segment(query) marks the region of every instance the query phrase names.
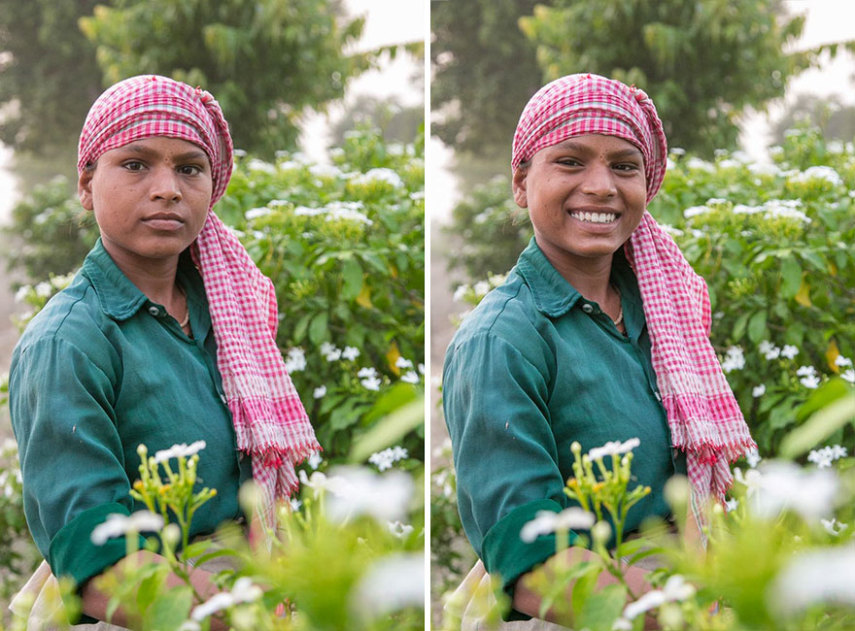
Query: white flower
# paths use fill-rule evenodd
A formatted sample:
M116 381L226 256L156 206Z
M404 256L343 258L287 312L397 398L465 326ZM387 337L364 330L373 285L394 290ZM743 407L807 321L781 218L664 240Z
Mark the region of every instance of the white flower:
M394 463L408 457L408 450L399 446L395 446L372 454L368 460L377 467L380 472L391 468Z
M374 391L378 391L382 382L378 377L368 377L370 378L365 378L360 381L361 385L368 390Z
M384 556L371 565L356 585L351 600L351 605L361 616L372 618L407 607L423 607L425 598L425 574L424 555L420 553L398 553Z
M414 529L412 525L405 524L397 520L393 522L387 522L388 527L390 532L397 537L402 539L412 533Z
M788 359L792 359L799 353L799 349L797 347L790 345L785 345L781 352L781 356L782 356Z
M752 395L754 398L758 398L764 395L766 391L766 387L765 384L760 384L762 385L757 386L752 389Z
M855 384L855 369L849 369L845 371L839 376L845 380L850 383Z
M42 298L46 298L50 296L52 292L52 287L50 283L45 281L38 283L35 287L35 292L38 297Z
M419 375L413 370L409 371L401 377L401 381L408 383L414 384L418 384L420 380Z
M397 173L387 168L374 168L363 174L358 176L353 179L354 183L362 185L366 184L370 184L374 182L385 182L396 188L400 188L404 186L403 181Z
M408 503L413 490L413 483L410 476L399 470L393 470L381 475L361 467L336 467L335 472L336 484L327 484L328 495L326 500L327 514L331 521L338 522L361 515L368 515L382 523L399 520L405 516Z
M820 165L822 166L812 166L802 172L797 172L787 179L792 182L807 182L811 180L818 180L825 181L835 186L842 185L843 181L839 174L830 166Z
M330 343L326 342L321 345L320 353L325 357L325 359L329 362L335 361L339 360L342 355L342 350Z
M28 285L22 285L16 292L14 298L14 302L18 303L22 302L26 297L32 288Z
M345 360L352 361L356 359L360 354L360 352L358 348L350 346L346 346L342 352L342 356Z
M770 342L764 339L759 345L758 349L760 353L764 355L767 360L773 360L778 358L781 353L781 349L777 347Z
M485 296L490 290L490 286L488 281L477 281L473 287L475 294L480 297Z
M628 620L632 620L639 615L648 611L659 607L667 602L682 601L687 599L694 595L696 589L690 584L686 583L682 576L678 575L673 575L668 578L664 587L660 590L652 590L644 594L636 601L627 605L623 613L623 617Z
M399 357L396 361L396 367L403 369L408 368L413 368L413 362L403 357Z
M302 501L299 500L295 498L290 498L289 503L293 512L297 512L301 509L302 505Z
M357 376L360 378L372 378L377 376L376 368L370 367L363 367L358 371Z
M835 360L835 365L839 367L843 367L852 366L853 363L852 360L841 355L838 355Z
M855 583L852 579L852 570L855 565L855 544L844 547L841 546L809 550L793 556L778 575L770 588L767 596L770 603L770 611L777 611L786 616L806 608L816 603L835 603L850 606L855 605Z
M201 631L201 625L197 621L193 620L186 620L179 626L177 631Z
M594 460L611 455L620 455L628 452L640 445L640 439L634 437L622 443L619 441L611 441L600 447L591 449L587 454L590 459Z
M262 597L263 591L260 586L255 585L249 577L240 577L235 582L231 591L231 595L236 603L241 603L252 602Z
M92 542L96 545L104 545L108 539L118 537L131 532L140 533L160 530L164 524L163 516L147 511L138 511L129 516L116 513L109 514L104 522L94 528L91 535Z
M596 518L593 514L578 507L570 507L558 513L542 510L537 512L535 518L524 525L520 532L520 539L527 543L531 543L540 536L561 530L562 531L578 529L583 530L589 530L594 524Z
M825 468L830 467L835 460L846 457L847 453L846 448L838 445L824 447L818 450L812 450L809 454L807 460L816 464L818 468Z
M261 217L265 216L270 215L272 211L269 207L260 207L247 210L244 214L247 220L252 220Z
M322 461L322 457L319 451L315 451L307 458L307 463L313 470L317 470L318 467Z
M753 488L749 485L748 499L754 512L762 518L774 519L784 510L793 511L810 523L829 516L833 508L839 485L836 475L830 470L803 470L793 463L781 461L766 461L756 470L749 471L749 473L760 473L759 478Z
M815 375L809 376L800 379L800 383L805 387L809 389L815 389L819 386L820 382L820 378Z
M743 368L745 364L744 354L742 348L738 346L732 346L727 349L725 357L721 364L722 369L726 373L730 372L734 370L739 370Z
M460 284L455 290L452 298L454 302L459 302L463 299L465 295L469 290L469 286L465 284Z
M838 522L836 518L829 519L821 519L820 521L823 526L828 533L834 536L839 535L848 525L844 523Z
M759 452L756 448L749 451L745 454L746 461L751 469L756 468L761 459Z
M230 593L226 592L222 592L214 595L210 599L194 608L191 614L191 619L197 621L201 621L207 618L213 614L230 607L234 605L234 601Z
M321 398L326 394L327 390L326 386L325 385L321 385L313 390L313 398L317 399Z
M270 174L274 174L276 170L274 165L256 158L253 158L248 161L247 166L249 170L264 172Z
M727 513L737 509L739 503L737 499L733 498L725 501L725 506Z
M307 364L305 356L305 353L301 347L293 347L288 350L285 360L285 364L286 370L290 373L301 371L305 369Z
M154 457L156 463L164 462L172 458L179 458L181 457L188 458L196 454L207 446L205 440L198 440L188 446L186 443L177 444L168 449L157 451Z

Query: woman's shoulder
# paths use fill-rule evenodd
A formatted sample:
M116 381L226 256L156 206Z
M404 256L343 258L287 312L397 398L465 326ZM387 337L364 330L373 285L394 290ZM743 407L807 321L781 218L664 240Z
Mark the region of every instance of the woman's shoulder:
M515 346L525 346L540 335L541 323L545 316L537 309L530 287L514 267L508 275L505 283L489 292L475 308L464 316L460 326L454 336L449 350L473 339L486 337L503 339Z
M16 353L40 343L66 342L75 346L82 343L92 343L104 326L105 316L101 308L100 301L89 280L84 274L78 273L69 286L53 296L28 324L17 345Z

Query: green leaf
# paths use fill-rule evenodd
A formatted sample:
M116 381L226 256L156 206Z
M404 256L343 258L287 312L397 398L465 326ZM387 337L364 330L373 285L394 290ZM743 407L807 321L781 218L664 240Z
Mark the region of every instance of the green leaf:
M351 462L361 463L367 459L369 455L395 444L408 433L424 423L424 403L420 396L418 399L396 410L377 423L363 436L354 445L350 458Z
M162 592L150 608L146 617L145 628L154 631L163 631L176 629L188 618L192 604L192 591L190 587L185 585L169 589Z
M832 402L814 414L809 420L786 436L781 443L780 453L783 458L793 458L806 452L825 441L831 434L848 423L855 423L855 395L850 391L847 395Z
M363 271L358 261L354 258L350 258L343 262L342 271L342 297L349 301L355 299L359 294L362 288L363 280Z
M766 325L767 315L765 311L759 311L750 317L748 325L748 336L751 341L756 344L763 340L766 336Z
M799 290L801 284L802 270L800 265L796 259L792 256L782 260L781 269L781 278L782 280L780 289L782 296L788 299L793 298Z
M328 316L326 312L322 312L315 315L310 324L308 332L310 341L314 344L318 345L329 339L328 320Z
M734 342L738 342L743 336L746 328L747 323L750 313L742 313L737 319L734 325L731 335Z
M627 592L623 585L613 584L605 587L599 591L591 594L577 615L575 627L579 629L587 628L594 629L610 629L615 620L620 616L626 601Z

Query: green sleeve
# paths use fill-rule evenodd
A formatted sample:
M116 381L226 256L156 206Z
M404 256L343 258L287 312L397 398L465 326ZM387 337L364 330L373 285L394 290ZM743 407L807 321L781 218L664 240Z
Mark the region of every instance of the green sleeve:
M19 350L14 359L10 373L10 415L18 444L23 479L25 511L29 527L37 546L57 576L70 575L78 584L100 573L125 555L125 539L120 537L102 546L93 545L90 538L92 529L112 512L129 514L133 502L128 494L130 486L113 410L113 366L119 366L106 348L96 346L85 354L73 344L54 336L46 336Z
M450 348L443 380L443 404L452 442L458 489L458 505L466 534L488 571L501 576L505 588L510 594L517 578L556 553L554 537L542 537L531 543L524 543L519 537L520 528L540 510L560 511L567 506L563 477L559 469L557 448L547 404L551 386L548 365L551 354L539 338L523 339L513 345L489 333L479 332Z

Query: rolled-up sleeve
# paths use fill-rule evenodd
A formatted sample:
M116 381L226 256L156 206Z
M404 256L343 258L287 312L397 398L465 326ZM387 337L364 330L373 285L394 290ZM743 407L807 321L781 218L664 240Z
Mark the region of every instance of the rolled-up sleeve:
M91 542L91 531L111 513L129 514L131 509L130 486L113 408L116 394L110 373L120 364L105 350L84 353L71 342L55 336L39 339L16 352L10 373L10 414L18 445L23 478L25 511L29 527L37 546L57 576L71 576L79 585L126 556L126 540L122 537L109 540L102 546Z
M447 356L443 380L443 403L446 420L452 440L454 463L457 475L459 512L468 538L490 573L500 575L506 590L510 593L517 578L555 553L555 536L543 536L528 544L520 539L520 528L542 510L558 512L567 506L563 478L559 467L556 441L552 429L548 403L551 387L548 365L551 355L534 340L532 345L510 344L507 340L480 330L451 347Z

